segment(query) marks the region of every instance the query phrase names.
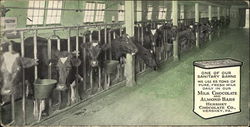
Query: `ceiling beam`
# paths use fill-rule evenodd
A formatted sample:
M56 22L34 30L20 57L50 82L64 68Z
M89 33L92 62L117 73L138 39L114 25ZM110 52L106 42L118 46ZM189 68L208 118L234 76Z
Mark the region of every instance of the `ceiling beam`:
M248 0L247 2L244 0L231 0L215 1L214 0L208 1L197 1L199 0L195 1L196 0L192 1L187 1L188 0L184 1L179 1L179 4L192 5L194 6L194 3L200 3L202 5L209 5L219 7L230 7L234 5L235 6L239 6L239 5L244 7L245 5L247 8L247 4Z

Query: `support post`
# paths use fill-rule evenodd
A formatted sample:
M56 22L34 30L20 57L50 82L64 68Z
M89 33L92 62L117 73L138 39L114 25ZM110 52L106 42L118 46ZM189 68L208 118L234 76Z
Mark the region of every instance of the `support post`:
M221 11L220 7L217 7L217 19L220 20L220 9Z
M183 19L185 18L184 5L185 4L181 4L180 7L180 19ZM182 21L183 21L184 20L182 20Z
M107 27L105 24L104 31L104 44L107 44L108 43L107 38ZM107 82L107 78L108 74L106 73L104 73L104 89L108 87L105 87L109 85L107 85L108 83ZM105 51L104 54L104 61L108 60L107 59L107 51Z
M15 124L16 120L15 119L15 97L13 92L10 96L11 98L11 112L12 116L11 114L12 120L11 124Z
M76 33L77 31L76 36L76 48L75 46L76 50L76 54L77 52L76 58L78 58L79 46L79 27L77 27L77 29ZM77 69L78 71L78 66Z
M69 31L68 36L67 44L68 48L67 51L70 52L71 47L70 43L71 31L69 28L68 33Z
M199 3L195 3L195 22L198 23L199 23ZM196 33L196 48L200 48L199 39L199 30L197 30ZM199 28L198 27L198 29L199 29Z
M210 22L212 19L212 6L210 4L208 7L208 16Z
M35 30L34 33L34 39L33 37L34 41L33 39L34 43L34 59L37 59L37 30ZM37 66L33 67L35 68L35 79L39 78L38 77L38 70Z
M93 41L92 40L92 31L90 31L89 38L89 42Z
M87 72L86 68L87 70L86 59L86 48L84 48L82 49L83 53L83 62L82 60L83 64L83 80L84 78L83 83L83 91L87 90L86 87L86 85L87 81L86 83L87 77ZM83 44L86 43L86 35L83 35Z
M48 53L48 58L50 61L51 57L51 38L49 38L48 41L48 47L47 45ZM51 71L51 63L49 63L48 72L48 78L51 79L51 74L52 76Z
M76 95L77 97L77 101L79 101L79 97L78 99L79 95L78 90L79 88L79 83L77 82L79 82L78 78L79 74L79 68L77 65L76 70L76 75L75 80L76 78L75 83L76 83L75 90L77 90L77 92L74 94L78 94ZM76 57L78 60L79 55L78 57L79 53L79 27L77 27L76 40Z
M220 23L220 21L220 7L217 7L217 18ZM220 29L220 24L219 25L218 31L217 34L218 32L218 37L220 37L221 27Z
M228 7L227 10L227 16L231 17L230 16L230 7Z
M58 37L57 40L57 48L60 52L61 48L60 43L60 39Z
M35 30L34 33L33 41L34 43L34 48L33 46L34 52L33 51L34 54L34 59L37 59L37 30ZM38 77L38 76L37 70L38 72L37 68L38 69L36 65L34 68L34 75L35 81ZM38 109L38 105L37 106L38 103L38 99L35 99L35 103L37 104L35 104L37 107L34 108ZM39 117L39 112L38 115ZM40 110L36 110L38 111Z
M212 6L210 4L208 7L208 15L209 21L211 24L212 18ZM212 36L210 32L209 37L209 41L213 40L212 39Z
M134 36L134 1L125 1L125 22L126 32L130 37ZM126 59L125 70L126 82L126 86L132 86L136 83L135 80L135 64L134 59L136 58L130 54L126 54Z
M23 125L26 125L26 95L25 97L26 91L25 76L25 70L26 69L22 68L22 114L23 112L22 116L23 120ZM21 38L21 55L23 58L25 54L23 53L25 52L24 49L24 35L23 31L20 32Z
M111 37L111 30L108 30L108 42L110 45L112 40ZM112 60L112 51L110 50L108 50L108 55L110 60Z
M141 41L141 45L143 46L144 45L143 41L144 43L144 35L143 30L144 32L143 24L140 24L141 30L141 36L140 34L141 38L140 37ZM141 64L140 65L142 65L142 72L143 71L147 70L146 69L146 64L141 61L137 61ZM141 69L139 70L140 72L141 70ZM140 66L140 67L141 67L141 66Z
M172 16L173 20L172 18L173 22L173 25L178 27L178 1L172 1ZM177 30L176 40L173 41L173 54L174 60L179 60L179 56L178 43L178 39L179 39L178 35L178 31Z
M101 91L101 68L99 64L98 69L98 91ZM98 40L100 44L101 42L101 28L99 28L98 33Z

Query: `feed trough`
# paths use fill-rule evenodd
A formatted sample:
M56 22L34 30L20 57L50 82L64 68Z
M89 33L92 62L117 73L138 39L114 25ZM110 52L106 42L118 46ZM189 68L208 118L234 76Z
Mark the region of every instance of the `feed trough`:
M104 62L104 68L105 68L107 73L110 74L114 72L117 67L117 66L119 63L119 61L115 60L108 60Z
M37 79L36 81L35 79L34 86L34 95L36 99L44 99L48 98L52 91L55 86L55 85L57 82L56 80L50 79Z

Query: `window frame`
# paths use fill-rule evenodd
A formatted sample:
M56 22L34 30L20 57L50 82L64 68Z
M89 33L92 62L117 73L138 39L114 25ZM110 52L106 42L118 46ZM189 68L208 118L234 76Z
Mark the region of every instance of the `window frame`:
M87 2L82 6L86 6L83 8L87 9L90 9L88 8L87 8L87 4L94 4L94 8L90 8L92 9L94 9L94 11L92 12L92 11L85 11L83 13L83 18L82 22L87 24L90 23L101 23L105 22L105 15L106 3L104 2ZM90 17L94 18L91 20L87 20L86 18L86 12L87 12L87 13L91 12L93 13L91 13L89 13L94 15L92 16L91 16L88 14L88 17ZM97 6L100 5L105 6L102 8L101 6L101 9L105 9L103 11L99 11L95 10L99 7ZM102 21L100 20L99 19L101 15L102 17Z
M119 4L118 11L118 22L122 22L125 21L125 5L123 4ZM122 19L119 18L123 17L122 18Z
M149 21L152 20L152 15L153 15L153 6L147 6L147 20L149 20ZM150 15L150 19L149 19L149 15ZM152 10L150 10L151 8ZM150 11L149 11L150 10Z
M38 0L40 1L44 1L44 5L43 9L39 9L39 10L43 10L43 20L41 24L28 24L27 21L29 17L28 14L29 9L27 9L27 13L26 17L27 15L26 24L25 22L26 26L42 26L47 25L45 26L54 25L61 25L62 21L63 12L64 11L60 10L61 11L60 14L61 12L60 17L60 23L51 23L49 24L47 23L48 13L49 10L45 9L49 7L49 2L52 1L61 1L62 3L62 7L60 8L63 9L64 5L64 0ZM28 8L34 8L34 6L30 7L29 4L30 1L39 1L37 0L28 0ZM37 9L30 9L34 11L35 10ZM59 11L58 9L57 11Z
M46 18L44 19L47 21L44 21L45 26L46 25L61 25L62 17L62 16L63 11L61 10L50 10L53 12L54 11L60 11L60 18L59 23L47 23L48 17L48 11L51 11L49 10L47 10L46 13ZM48 8L49 6L49 2L52 1L61 1L62 2L61 5L61 9L63 9L64 3L64 1L62 0L50 0L46 1L47 3L46 4ZM58 9L58 7L56 8Z
M87 23L94 22L95 18L95 11L84 11L83 16L83 23ZM95 10L96 4L95 2L86 2L85 5L85 9L88 9L92 9L92 8L93 6L93 5L92 6L91 8L89 8L89 6L91 6L87 4L93 4L94 4L94 7L93 10L94 8ZM85 18L86 16L91 17L93 19L92 21L88 19ZM94 14L91 16L92 12ZM88 5L88 7L88 8L87 7L87 6Z
M167 7L159 7L158 20L165 20L167 17Z
M95 16L94 22L97 23L101 23L105 21L105 15L106 3L97 2L96 4L96 10L98 5L99 4L100 5L104 5L104 8L100 8L104 10L102 11L96 11L98 10L95 11L95 15L94 18ZM100 18L101 15L102 17L102 21L98 20L100 21L98 21L95 19ZM96 14L99 12L99 15ZM98 17L97 18L97 16L98 16Z
M38 9L29 9L32 8L38 8L38 7L34 6L36 5L35 2L38 2L38 0L29 0L28 3L28 8L26 12L27 12L26 17L27 15L26 22L26 26L40 26L44 25L45 17L45 13L46 15L45 11L47 10L45 10L46 4L46 0L39 0L39 8L40 9L36 10ZM27 20L32 19L34 22L34 17L37 17L33 15L35 14L33 13L36 11L38 11L38 14L39 15L40 15L40 12L43 11L43 15L41 16L39 16L38 17L39 19L39 17L42 18L42 23L37 23L33 24L31 20L31 24L27 23L30 22ZM44 7L40 7L40 2L44 2ZM34 2L32 7L31 5L30 7L30 2L34 1L32 2ZM31 16L29 15L30 13L31 10L32 12Z

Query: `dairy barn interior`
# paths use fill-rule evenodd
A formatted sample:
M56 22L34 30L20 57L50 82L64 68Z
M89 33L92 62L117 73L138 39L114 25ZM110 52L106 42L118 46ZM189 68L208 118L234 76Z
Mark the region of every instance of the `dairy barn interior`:
M1 35L0 58L1 75L0 79L1 99L0 121L2 125L247 125L249 120L249 109L248 104L249 96L249 1L240 0L200 1L166 1L156 0L152 1L92 0L1 0ZM212 119L205 120L193 112L193 61L200 60L217 59L222 58L233 58L244 62L241 71L241 112Z

